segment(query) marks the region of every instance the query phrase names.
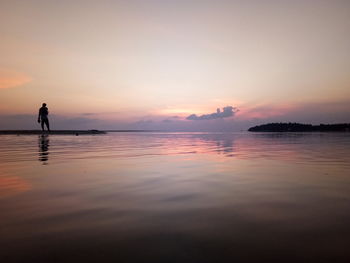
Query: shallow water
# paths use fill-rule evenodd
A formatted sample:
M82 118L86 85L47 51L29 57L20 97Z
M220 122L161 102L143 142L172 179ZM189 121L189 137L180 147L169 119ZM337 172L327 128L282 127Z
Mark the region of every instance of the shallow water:
M68 135L26 136L5 135L0 137L0 258L2 262L232 262L350 262L350 224L350 133L287 133L283 134L255 133L110 133L105 135L72 136Z

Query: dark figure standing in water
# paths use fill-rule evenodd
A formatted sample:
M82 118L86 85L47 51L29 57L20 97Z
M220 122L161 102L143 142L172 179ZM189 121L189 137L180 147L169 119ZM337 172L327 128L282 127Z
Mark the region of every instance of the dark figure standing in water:
M48 116L49 112L48 114L48 108L46 107L46 103L43 103L41 108L39 110L38 120L39 124L41 122L42 131L44 131L44 124L46 124L47 130L50 131Z

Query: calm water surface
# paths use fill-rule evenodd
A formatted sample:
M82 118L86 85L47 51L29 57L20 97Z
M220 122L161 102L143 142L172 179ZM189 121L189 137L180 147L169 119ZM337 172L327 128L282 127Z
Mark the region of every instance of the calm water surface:
M350 133L290 133L286 134L212 133L110 133L106 135L90 136L49 135L45 136L0 136L0 258L1 262L221 262L350 262Z

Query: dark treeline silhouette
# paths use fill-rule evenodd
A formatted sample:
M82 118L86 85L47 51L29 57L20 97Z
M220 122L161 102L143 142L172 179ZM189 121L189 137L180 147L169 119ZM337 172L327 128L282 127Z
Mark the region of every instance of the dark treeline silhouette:
M252 127L248 129L248 131L253 132L349 132L350 130L350 123L346 124L347 123L341 124L324 124L316 125L296 123L267 123L269 124L265 124Z

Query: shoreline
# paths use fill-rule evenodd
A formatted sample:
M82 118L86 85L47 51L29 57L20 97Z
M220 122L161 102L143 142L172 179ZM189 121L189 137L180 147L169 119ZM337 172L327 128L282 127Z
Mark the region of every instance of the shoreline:
M53 130L49 132L45 130L46 131L36 130L0 130L0 135L94 135L105 134L108 132L97 130Z

